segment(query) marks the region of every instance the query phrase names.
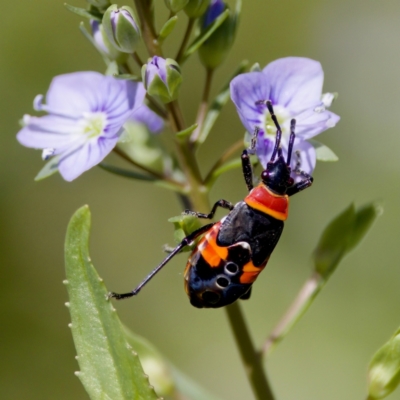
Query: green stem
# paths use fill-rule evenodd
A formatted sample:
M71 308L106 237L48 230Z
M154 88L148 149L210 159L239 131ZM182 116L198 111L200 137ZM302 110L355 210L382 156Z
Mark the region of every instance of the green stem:
M141 71L142 66L145 64L142 60L138 53L137 52L133 52L135 53L132 53L132 56L135 61L139 67Z
M193 18L189 18L187 28L182 42L178 52L175 58L175 59L178 63L179 64L180 63L190 37L195 21L195 19Z
M272 331L262 347L261 353L265 358L270 354L275 345L282 341L291 329L304 314L311 304L316 296L324 285L324 281L318 273L314 272L308 280L304 284L297 296L284 315Z
M148 51L151 56L155 55L162 56L162 51L158 41L155 29L153 24L151 12L150 8L151 4L150 5L142 0L135 0L136 9L140 20L141 21L142 35L144 42Z
M123 151L120 148L116 147L112 150L122 158L127 161L132 165L146 172L158 180L167 182L174 186L182 188L182 183L176 181L165 175L151 169L137 162L131 158Z
M186 188L195 211L208 212L210 207L208 197L208 191L203 182L196 158L187 140L180 140L175 138L174 142L176 147L176 153L179 164L186 177L188 187ZM169 117L172 129L176 133L182 131L185 126L179 105L176 100L167 104L167 106L169 113Z
M225 307L231 327L233 331L237 346L238 346L247 376L256 398L259 400L275 400L267 378L264 371L261 358L255 349L244 318L238 302L236 302L226 307Z
M203 126L204 121L208 108L209 97L211 88L211 84L214 70L207 68L206 73L206 77L204 89L201 103L200 103L197 115L196 122L198 126L195 130L191 136L190 140L192 143L196 143L201 133Z
M213 177L214 172L228 160L231 156L244 147L243 142L243 140L239 140L236 142L232 144L221 156L213 166L210 170L206 177L204 181L207 187L210 183Z

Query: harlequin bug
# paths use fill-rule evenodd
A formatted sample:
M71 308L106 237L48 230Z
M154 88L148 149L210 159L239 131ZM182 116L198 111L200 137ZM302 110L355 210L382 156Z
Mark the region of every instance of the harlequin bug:
M205 225L184 238L172 251L159 266L155 268L137 288L130 292L122 294L110 293L109 297L120 299L131 297L139 293L143 286L165 265L186 246L190 244L197 238L203 235L198 244L189 257L184 273L184 286L192 305L199 308L216 308L228 305L239 299L249 299L253 282L264 268L281 235L285 221L288 215L289 197L312 185L313 178L299 169L299 161L294 171L304 179L296 183L292 177L290 165L295 137L295 120L291 120L291 132L289 140L287 161L284 159L280 143L282 132L270 101L263 101L267 106L277 130L274 148L269 162L261 174L261 183L254 187L252 169L248 150L244 150L241 157L243 174L249 193L244 200L235 205L225 200L216 201L209 214L205 214L186 210L185 214L193 215L199 218L212 219L218 207L230 210L229 214L218 222ZM250 151L255 148L254 141ZM256 129L255 140L258 132Z

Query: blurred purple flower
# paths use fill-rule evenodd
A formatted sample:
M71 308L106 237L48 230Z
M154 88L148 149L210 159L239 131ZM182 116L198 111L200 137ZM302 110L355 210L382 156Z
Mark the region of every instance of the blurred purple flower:
M41 117L24 116L25 127L21 129L17 135L17 139L22 145L33 148L43 149L43 159L54 155L59 157L58 169L65 180L72 181L84 172L101 162L114 148L122 131L122 127L135 109L143 104L145 93L143 85L127 80L118 80L112 77L89 71L72 73L58 76L53 79L46 96L47 105L42 103L43 95L37 95L34 101L34 108L39 111L45 111L49 114Z
M164 120L157 114L144 104L143 105L135 109L129 119L134 122L140 123L146 126L148 130L152 133L159 133L163 130L164 126ZM140 82L139 85L144 86Z
M252 134L257 126L260 130L257 141L256 152L259 159L264 168L270 159L275 140L276 128L273 122L265 104L255 104L260 101L271 100L275 113L282 129L282 147L284 154L287 154L288 141L290 134L290 122L291 118L296 118L296 139L293 152L299 151L301 159L301 169L305 172L311 174L315 166L316 160L316 154L312 145L305 141L336 125L340 117L326 109L331 103L326 96L322 102L323 71L319 62L307 58L289 57L276 60L265 67L262 72L252 72L240 75L233 79L231 83L231 97L237 109L240 118L247 131ZM298 157L292 157L292 168L295 167Z
M214 22L214 20L224 12L226 8L226 3L222 0L211 0L211 2L202 18L202 27L203 29L207 28L210 24Z

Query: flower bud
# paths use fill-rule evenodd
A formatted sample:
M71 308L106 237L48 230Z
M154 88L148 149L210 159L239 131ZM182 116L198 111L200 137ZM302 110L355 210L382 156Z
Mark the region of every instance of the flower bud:
M176 13L182 10L187 4L189 0L165 0L165 3L168 9L174 13Z
M189 0L188 3L184 9L185 12L189 18L197 18L203 15L207 8L210 3L210 0Z
M229 15L219 27L213 33L208 40L206 40L200 48L199 51L200 60L206 68L213 69L219 66L223 62L231 48L235 37L237 22L237 17L234 15ZM202 32L218 17L225 11L228 7L223 0L212 0L207 10L200 20L200 28Z
M380 399L385 397L391 393L400 384L400 329L398 329L389 341L381 347L373 357L369 366L368 381L369 379L368 390L370 399Z
M141 36L140 30L135 18L134 12L130 7L126 6L119 8L114 4L107 9L102 20L105 33L107 36L111 44L119 51L127 53L131 53L135 51Z
M116 49L116 47L111 44L107 36L104 31L103 25L98 21L92 20L90 21L93 39L98 50L106 56L111 60L117 60L122 62L127 56L127 54L121 52Z
M142 70L142 79L146 89L149 94L160 98L163 103L168 103L177 98L180 85L182 81L182 77L179 65L172 59L164 59L155 55L154 57L148 60L147 64L143 65Z

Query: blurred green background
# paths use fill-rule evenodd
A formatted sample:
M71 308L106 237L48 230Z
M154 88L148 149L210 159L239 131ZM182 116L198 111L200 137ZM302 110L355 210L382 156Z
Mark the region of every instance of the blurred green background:
M267 367L277 399L315 400L366 399L366 367L372 355L390 336L400 324L400 200L400 118L400 4L397 0L277 1L250 1L246 0L237 41L225 65L218 70L216 82L221 84L243 58L263 65L277 58L290 55L314 58L322 63L326 76L324 90L340 92L332 110L342 117L338 126L318 137L340 157L339 163L320 163L316 169L314 187L293 198L290 217L281 240L266 270L256 282L251 300L242 304L255 341L260 344L285 310L310 272L310 255L325 224L352 202L361 205L370 201L379 201L384 207L384 213L357 251L346 258L307 314L272 355ZM73 372L78 369L72 339L68 327L67 294L64 285L63 244L66 227L71 214L83 204L89 204L92 212L91 254L94 263L110 290L125 291L138 283L163 257L161 245L172 242L172 227L166 219L181 212L176 197L162 188L113 176L96 167L70 184L57 175L37 184L32 180L42 165L40 153L20 146L15 139L19 120L24 113L33 113L32 100L37 93L45 93L53 75L82 70L105 70L101 60L78 30L79 17L64 9L62 1L46 0L37 1L21 0L8 3L0 15L0 87L1 99L0 190L0 311L0 398L10 400L87 399L87 395ZM186 260L183 254L177 257L136 299L116 304L122 320L136 332L148 338L174 363L196 380L223 399L252 399L251 393L223 310L198 310L190 306L183 289L182 274ZM242 137L243 129L233 107L230 103L199 155L205 172L227 144ZM204 74L195 55L184 67L183 107L188 122L194 119ZM247 193L238 169L223 176L211 194L212 202L223 197L235 203ZM168 41L169 48L174 49L186 22L182 17L176 32ZM156 0L159 21L165 20L164 1ZM389 398L400 399L400 389ZM73 5L84 6L83 0L75 0Z

